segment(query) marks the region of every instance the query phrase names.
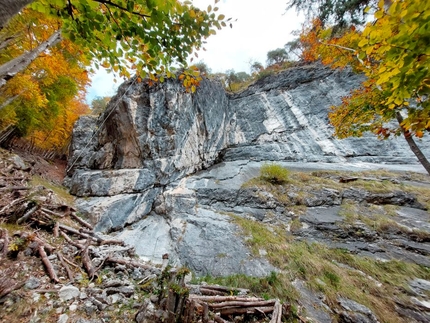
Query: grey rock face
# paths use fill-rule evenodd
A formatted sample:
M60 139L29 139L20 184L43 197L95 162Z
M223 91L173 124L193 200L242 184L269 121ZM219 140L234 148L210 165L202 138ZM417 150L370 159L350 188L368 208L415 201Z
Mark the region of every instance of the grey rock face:
M240 190L240 184L258 174L261 160L294 161L294 167L313 167L317 165L337 162L336 169L349 162L371 163L397 163L410 164L405 168L421 169L402 139L379 141L373 136L340 140L334 139L327 118L329 106L341 103L340 98L359 85L363 78L347 70L335 71L318 65L298 67L260 80L239 94L227 95L220 84L215 81L203 80L195 94L187 93L179 82L170 81L150 87L147 83L131 80L123 83L105 111L99 118L85 117L79 120L74 129L69 162L67 182L73 194L77 195L79 211L89 217L100 232L120 231L117 235L134 245L138 254L146 259L161 262L161 255L167 253L171 262L188 266L197 273L223 275L242 273L253 275L265 275L274 269L266 260L252 257L229 213L245 216L250 213L257 221L269 221L268 214L273 213L285 217L283 208L271 195L251 190ZM307 206L336 206L346 197L334 190L322 189L306 199ZM383 203L397 201L397 205L417 207L409 197L394 195L372 197ZM422 145L425 153L430 153L428 146ZM362 199L367 201L370 197L363 194Z

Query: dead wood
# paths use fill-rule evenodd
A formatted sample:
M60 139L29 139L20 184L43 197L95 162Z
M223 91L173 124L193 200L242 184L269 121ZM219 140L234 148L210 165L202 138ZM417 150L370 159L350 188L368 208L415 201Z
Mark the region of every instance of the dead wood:
M30 188L31 187L23 186L12 186L8 187L0 188L0 192L14 191L19 190L29 190Z
M25 282L17 282L19 283L15 283L15 284L5 288L2 288L0 294L0 299L5 296L14 291L19 289L25 285Z
M175 312L176 296L174 292L170 289L168 293L166 308L168 315L167 319L167 323L174 323L175 321Z
M209 308L208 303L204 303L203 305L203 309L202 322L204 323L208 323L209 319Z
M84 246L74 241L64 232L60 230L60 232L59 232L61 236L63 236L66 241L70 244L78 248L79 249L84 249Z
M25 212L25 214L16 221L16 224L21 224L27 221L39 208L39 206L37 205L35 206L29 210Z
M47 250L49 254L53 253L53 252L56 248L50 245L50 244L36 236L31 239L36 242L40 245L41 245Z
M39 245L38 250L38 251L43 263L45 266L51 280L57 283L59 282L59 280L55 272L49 259L48 258L43 245Z
M278 299L276 300L274 307L274 308L271 321L269 322L272 323L281 323L282 313L282 306Z
M13 207L14 205L19 204L27 200L27 197L24 197L17 199L6 205L0 210L0 214L5 214L7 210Z
M55 238L58 238L59 236L59 224L57 221L54 226L53 233Z
M69 215L75 220L82 225L91 230L93 230L93 226L89 223L77 216L75 213L71 212Z
M212 309L216 309L216 310L225 308L242 307L261 307L272 306L275 304L276 300L270 300L266 301L249 302L243 301L232 301L217 303L210 303L209 306Z
M235 288L223 286L213 285L205 285L204 288L207 289L218 291L220 291L229 293L234 292L240 292L247 293L250 291L247 289Z
M189 297L198 301L211 302L223 302L232 301L249 302L253 302L264 301L264 299L262 298L250 297L250 298L235 296L204 296L192 294Z
M70 233L80 236L86 239L90 239L94 240L95 238L83 233L79 232L78 230L68 226L60 223L59 226L59 228Z
M62 265L65 269L68 277L70 281L73 281L74 279L73 273L71 271L68 265L63 258L62 254L59 251L57 254L57 257Z
M42 206L41 211L46 213L50 215L56 216L62 218L64 217L64 215L53 211L43 207Z
M151 266L147 265L134 261L125 259L111 257L107 257L109 258L106 258L106 262L116 263L126 265L132 267L139 267L144 269L148 269L152 268Z
M95 272L95 270L90 257L89 254L88 248L89 246L89 241L88 241L81 253L82 261L83 264L85 268L89 278L92 280L93 278L97 276Z
M238 308L234 308L220 309L218 312L222 315L234 315L249 314L253 314L257 313L255 312L268 314L273 312L274 308L273 306L270 306L266 307L254 307Z
M7 230L5 229L0 231L2 232L3 246L2 254L5 258L6 257L9 250L9 241L10 241Z
M220 317L221 316L215 315L214 317L214 321L217 323L227 323L229 322L225 320Z

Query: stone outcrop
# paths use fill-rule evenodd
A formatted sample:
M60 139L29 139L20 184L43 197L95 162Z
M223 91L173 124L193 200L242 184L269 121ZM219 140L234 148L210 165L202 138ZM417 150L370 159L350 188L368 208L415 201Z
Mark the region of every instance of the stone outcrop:
M136 246L137 253L147 259L160 259L160 254L169 253L175 264L186 265L199 274L225 275L235 273L245 273L249 275L263 275L275 269L265 259L252 257L229 213L250 214L263 221L267 210L282 213L284 209L270 196L261 196L257 192L238 190L241 184L257 174L262 161L289 161L299 165L334 165L329 163L377 163L410 164L402 169L421 169L402 138L380 141L370 135L364 138L334 139L327 118L328 107L340 103L340 98L359 85L363 77L348 70L336 71L317 65L297 67L259 80L242 93L227 95L219 82L205 79L195 94L187 93L180 83L172 81L150 86L145 82L127 81L121 86L104 113L97 118L84 116L77 123L74 130L66 182L78 199L80 211L91 218L100 232L118 231L120 237ZM309 206L321 205L329 201L339 205L340 197L336 192L322 191L309 200ZM389 196L375 196L381 200L398 200L402 197L394 194ZM370 198L365 192L356 192L364 201ZM428 155L430 150L421 145ZM197 177L186 177L197 172Z

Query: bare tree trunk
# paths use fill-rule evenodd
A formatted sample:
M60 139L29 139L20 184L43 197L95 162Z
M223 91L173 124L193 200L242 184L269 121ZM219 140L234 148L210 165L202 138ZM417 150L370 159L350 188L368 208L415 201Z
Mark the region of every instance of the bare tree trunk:
M405 139L407 142L410 148L424 168L425 168L429 175L430 175L430 163L422 152L421 150L416 144L412 136L412 134L401 125L403 121L403 117L401 116L400 112L396 112L396 118L400 125Z
M23 54L19 57L15 58L0 66L0 88L5 85L7 81L13 77L18 73L22 71L43 52L47 49L53 46L58 43L61 39L61 30L58 30L53 34L45 41L31 51Z
M4 28L7 24L9 20L25 7L28 4L34 1L35 0L0 0L0 30Z

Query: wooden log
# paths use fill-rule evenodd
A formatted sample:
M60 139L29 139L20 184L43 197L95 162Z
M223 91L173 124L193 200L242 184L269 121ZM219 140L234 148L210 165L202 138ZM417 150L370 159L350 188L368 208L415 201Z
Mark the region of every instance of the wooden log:
M63 256L64 261L70 265L75 267L79 269L80 269L80 266L67 259L67 258Z
M228 323L228 321L224 320L224 319L217 315L214 316L214 321L217 323Z
M218 303L210 303L209 306L212 309L216 310L224 308L241 307L261 307L272 306L276 304L276 300L269 300L267 301L248 302L240 301L230 301Z
M54 226L53 233L55 238L58 238L59 236L59 222L56 222Z
M205 287L200 287L199 290L202 295L207 295L216 296L220 295L223 296L227 294L227 292L220 291L211 289L203 288Z
M65 269L68 277L70 281L73 281L74 279L73 273L71 271L69 267L63 258L62 254L59 251L57 254L57 257L62 265Z
M86 239L90 239L94 240L94 237L92 237L86 234L79 232L78 230L63 224L59 224L59 228L70 233L80 236Z
M63 236L66 241L70 244L78 248L79 249L84 249L84 246L74 241L64 232L60 230L60 235Z
M174 323L175 321L175 312L176 296L173 290L171 289L169 289L166 306L166 310L168 314L167 321L167 323Z
M253 302L264 301L264 299L263 298L251 297L229 296L205 296L193 294L190 294L189 297L190 299L194 299L198 301L211 302L219 302L234 301L249 302Z
M7 210L11 208L15 205L23 202L27 200L27 197L24 197L17 199L13 201L7 205L6 205L0 210L0 214L5 214Z
M223 309L219 310L219 313L224 316L225 315L232 315L251 314L255 314L256 312L268 314L273 312L274 308L273 306L269 306L267 307L256 307L236 308L231 308Z
M38 251L43 263L44 264L51 279L53 281L57 283L59 282L59 280L53 268L51 263L48 258L43 245L39 245L38 247Z
M208 303L203 303L203 308L202 323L209 323L209 308Z
M70 215L72 218L82 225L91 230L93 230L94 229L92 225L79 217L73 212L71 212Z
M43 207L42 206L41 211L42 211L50 215L51 215L62 218L64 217L64 215L53 211Z
M50 244L36 236L36 237L31 238L40 245L41 245L47 250L49 254L52 254L53 252L56 248L50 245Z
M6 257L9 250L9 241L10 241L7 230L5 228L3 231L2 229L3 246L2 254L5 258Z
M21 224L27 221L39 208L39 206L37 205L35 206L29 210L25 212L25 214L16 221L16 224Z
M89 278L90 278L91 281L96 275L94 267L90 258L88 250L89 245L88 242L83 250L82 250L81 254L82 262L87 272Z
M281 323L282 313L282 306L279 300L276 300L274 307L273 313L272 314L272 318L270 322L271 323Z
M207 289L229 293L234 292L239 292L248 293L249 291L248 289L236 288L223 286L213 285L205 285L204 288Z
M0 293L0 299L7 295L13 291L19 289L25 285L25 282L19 282L3 289Z
M152 268L151 266L147 265L131 260L124 259L120 258L108 257L105 262L109 262L121 264L133 267L137 267L145 269L148 269Z
M31 187L23 186L12 186L8 187L0 188L0 192L14 191L19 190L29 190L30 188Z

